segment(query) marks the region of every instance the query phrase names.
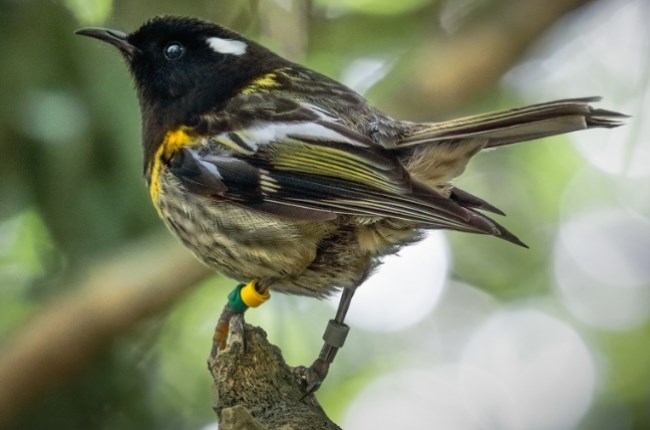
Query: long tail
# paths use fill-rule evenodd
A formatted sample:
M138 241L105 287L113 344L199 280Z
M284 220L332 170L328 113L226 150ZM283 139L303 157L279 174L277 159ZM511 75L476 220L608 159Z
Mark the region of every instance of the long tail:
M452 201L473 214L470 224L484 226L482 231L525 247L521 241L493 220L481 214L476 210L492 212L503 216L501 211L489 203L467 192L452 186L449 181L461 174L470 158L480 150L591 128L611 128L619 126L627 116L616 112L593 108L589 103L599 101L599 97L560 100L501 112L484 114L436 123L404 123L406 129L411 129L399 142L395 150L399 152L408 171L415 180L448 196Z
M443 122L418 124L414 131L403 138L398 144L401 148L440 141L476 139L487 139L484 148L496 147L590 128L612 128L622 125L622 121L627 115L603 109L592 108L589 103L600 101L600 96L553 101L505 111L471 116Z

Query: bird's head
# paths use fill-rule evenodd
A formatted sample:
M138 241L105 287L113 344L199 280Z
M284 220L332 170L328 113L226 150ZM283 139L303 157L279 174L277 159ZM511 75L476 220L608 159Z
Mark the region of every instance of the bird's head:
M143 110L164 107L173 107L176 115L181 111L186 115L199 114L216 107L248 83L256 76L276 66L278 57L266 49L235 32L218 25L194 18L165 16L152 19L130 34L103 28L86 28L78 30L76 34L92 37L108 43L119 49L128 64L134 78Z

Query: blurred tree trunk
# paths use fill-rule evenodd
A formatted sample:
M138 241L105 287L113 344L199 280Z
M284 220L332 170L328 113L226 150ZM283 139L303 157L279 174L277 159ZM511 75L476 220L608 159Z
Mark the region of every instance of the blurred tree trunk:
M531 45L561 18L594 0L555 0L551 1L529 0L507 0L492 3L490 8L478 19L471 22L446 38L439 38L430 46L419 48L413 55L416 60L408 65L412 78L391 95L390 99L400 110L396 112L399 116L413 120L431 120L432 116L444 116L455 111L494 86L505 73L512 68Z

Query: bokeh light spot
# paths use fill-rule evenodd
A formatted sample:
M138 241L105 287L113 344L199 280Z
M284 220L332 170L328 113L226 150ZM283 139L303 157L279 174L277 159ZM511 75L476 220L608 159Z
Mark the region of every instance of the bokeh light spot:
M358 58L351 62L349 66L342 72L341 79L342 83L355 90L359 94L363 95L371 88L385 77L390 70L391 66L388 60L375 58Z
M382 376L367 386L352 403L344 420L343 428L350 430L383 429L398 429L421 430L438 429L468 430L477 428L469 418L460 395L457 383L457 367L448 365L430 371L416 370L405 370Z
M491 429L561 430L574 428L586 412L591 403L596 383L595 369L592 355L579 335L567 324L539 311L523 309L501 311L490 318L478 329L468 343L462 357L460 381L467 406L476 420Z
M28 94L24 107L21 124L23 132L28 136L38 141L53 145L70 145L87 133L89 126L88 115L78 99L68 93L55 91L35 90Z
M565 222L556 241L553 266L557 290L569 310L582 321L599 328L620 330L632 328L646 321L650 314L650 221L627 211L610 209L602 211L586 213L575 217Z
M431 312L438 302L446 285L450 258L448 247L442 232L432 232L422 241L414 245L404 248L397 254L386 257L379 268L356 292L347 320L352 325L375 331L391 332L404 329L415 324ZM337 306L339 295L329 300L333 307Z

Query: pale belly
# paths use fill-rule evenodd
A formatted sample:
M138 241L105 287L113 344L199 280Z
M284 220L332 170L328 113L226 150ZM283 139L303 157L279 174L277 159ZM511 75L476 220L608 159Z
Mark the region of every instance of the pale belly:
M291 221L275 216L249 210L234 204L188 193L168 173L161 178L161 188L156 205L165 223L178 239L208 266L232 278L242 282L258 279L271 288L296 294L327 295L338 287L348 285L350 276L335 276L313 273L309 268L315 262L327 242L327 238L336 232L338 226L333 222L301 222ZM321 265L318 270L327 269Z
M327 296L342 287L357 287L378 262L378 257L396 252L400 246L418 240L419 232L399 222L383 220L368 224L355 219L339 219L323 222L292 220L243 208L235 204L189 193L169 172L161 172L160 191L156 205L166 225L198 258L211 268L241 282L248 282L254 279L273 290L295 294L318 296Z

